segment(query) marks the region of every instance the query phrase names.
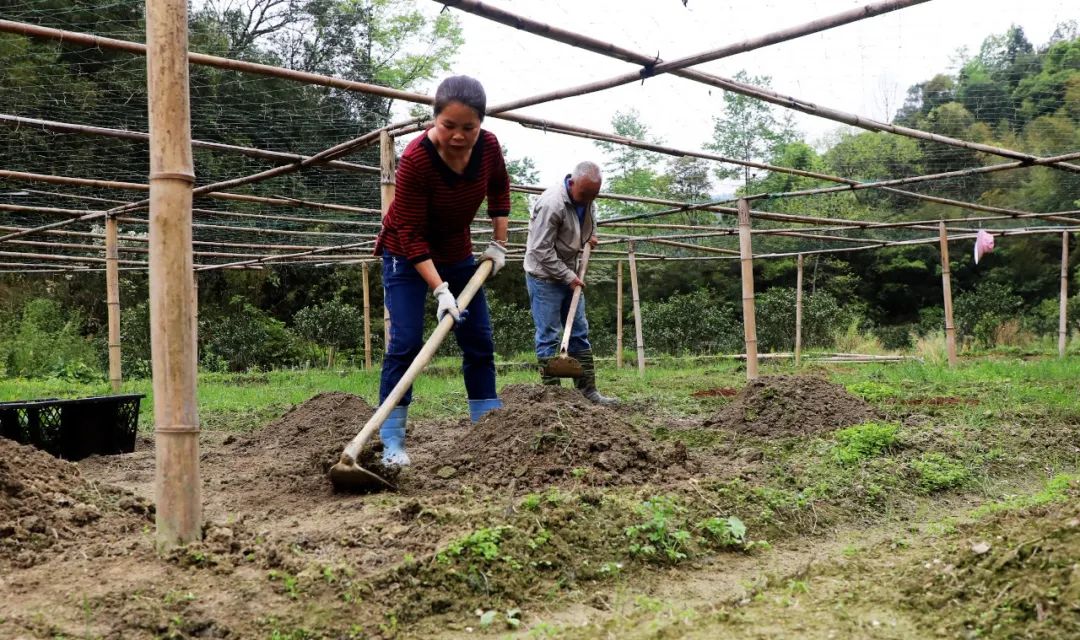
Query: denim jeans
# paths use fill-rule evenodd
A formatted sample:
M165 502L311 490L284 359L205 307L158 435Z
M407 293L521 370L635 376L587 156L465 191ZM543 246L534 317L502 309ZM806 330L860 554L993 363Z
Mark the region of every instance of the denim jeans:
M390 341L384 356L381 374L380 403L386 398L411 364L424 344L425 302L431 298L428 285L405 257L383 254L383 277L384 295L390 318ZM468 398L473 400L494 399L496 395L493 335L485 296L482 287L467 307L468 313L466 319L455 327L454 334L463 354L462 368ZM438 272L455 296L459 295L476 270L474 259L470 257L458 263L437 265ZM398 406L408 406L412 398L411 386Z
M535 327L535 343L537 358L551 358L558 354L565 322L573 292L572 288L565 283L543 280L526 273L526 281L531 303L531 310ZM579 300L572 326L568 352L576 353L588 350L592 347L588 340L588 326L585 313L585 300L583 292Z

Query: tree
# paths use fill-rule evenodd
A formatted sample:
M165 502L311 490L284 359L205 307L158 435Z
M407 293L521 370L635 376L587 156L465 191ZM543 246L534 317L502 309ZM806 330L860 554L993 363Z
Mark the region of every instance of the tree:
M724 109L721 115L713 117L714 128L712 141L706 144L707 148L726 156L745 161L762 161L769 156L778 145L793 140L795 135L790 119L777 118L772 105L758 99L731 92L723 92ZM742 177L744 188L748 188L753 175L750 167L742 166L730 168L717 168L714 173L722 180ZM764 87L770 87L771 78L767 76L750 76L744 71L739 71L734 79L741 83Z
M506 161L506 167L512 184L535 185L538 180L538 173L533 159L528 156ZM510 216L512 219L529 220L530 208L528 195L520 192L511 192L511 212ZM509 151L504 145L502 149L504 158L509 158Z
M655 167L661 162L662 154L604 141L594 143L610 157L604 171L604 190L620 194L661 198L666 196L666 181ZM654 144L663 142L651 134L647 125L642 122L638 111L632 110L616 112L612 119L612 127L617 135ZM600 217L639 213L646 210L644 206L628 202L604 201L598 204Z

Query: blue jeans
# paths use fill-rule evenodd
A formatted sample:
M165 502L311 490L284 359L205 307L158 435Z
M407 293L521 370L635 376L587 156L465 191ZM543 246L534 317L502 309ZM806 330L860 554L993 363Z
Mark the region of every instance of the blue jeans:
M390 341L385 352L381 372L380 403L386 398L411 364L424 344L425 303L431 297L427 283L405 257L385 254L383 258L383 275L384 297L390 318ZM482 287L467 307L468 314L465 320L454 328L456 340L463 353L462 367L468 399L480 400L496 398L493 334L486 300ZM437 265L437 270L456 297L460 293L476 270L474 259L470 257L458 263ZM408 406L413 398L411 385L398 406Z
M526 273L526 281L531 303L531 310L536 330L535 335L536 354L538 358L551 358L558 354L564 328L573 292L572 288L565 283L542 280ZM582 292L576 311L571 330L568 352L576 353L588 350L592 347L588 340L588 326L585 313L585 298Z

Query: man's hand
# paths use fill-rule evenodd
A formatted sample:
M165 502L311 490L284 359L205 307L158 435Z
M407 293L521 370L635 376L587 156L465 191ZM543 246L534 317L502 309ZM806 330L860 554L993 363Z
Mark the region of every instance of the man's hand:
M589 238L589 243L592 248L595 248L599 243L598 235L594 234Z
M439 323L448 312L456 323L462 323L462 317L455 296L450 292L448 283L444 282L433 291L433 295L438 302L437 313L437 319Z
M584 288L585 284L579 277L575 276L573 281L570 284L571 289L579 288Z
M492 276L496 275L501 268L505 265L506 255L506 249L497 240L492 240L483 253L481 260L491 260L493 263Z

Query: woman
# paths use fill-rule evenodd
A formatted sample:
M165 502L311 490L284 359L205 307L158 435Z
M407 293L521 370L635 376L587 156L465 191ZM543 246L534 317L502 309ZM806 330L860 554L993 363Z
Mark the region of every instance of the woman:
M494 134L480 128L486 109L486 95L479 81L464 75L445 79L436 90L433 126L406 147L397 169L395 198L387 211L374 253L382 256L385 299L390 318L390 341L384 356L381 378L380 403L387 397L423 346L424 304L428 290L438 300L437 319L448 313L456 319L455 335L463 354L463 371L472 422L476 422L484 413L502 406L495 389L494 347L488 309L482 288L463 313L458 313L456 297L476 271L470 236L470 225L485 197L494 228L493 239L481 258L493 261L493 276L504 264L510 206L509 179L500 145ZM412 392L411 387L380 429L384 464L402 466L410 464L405 445L407 412Z

